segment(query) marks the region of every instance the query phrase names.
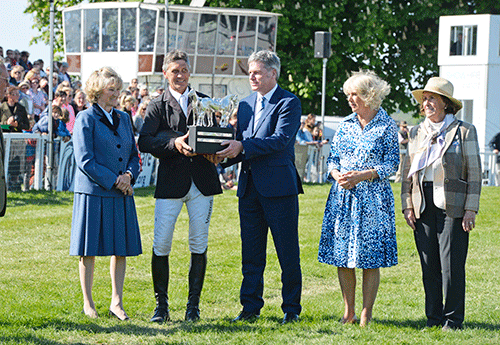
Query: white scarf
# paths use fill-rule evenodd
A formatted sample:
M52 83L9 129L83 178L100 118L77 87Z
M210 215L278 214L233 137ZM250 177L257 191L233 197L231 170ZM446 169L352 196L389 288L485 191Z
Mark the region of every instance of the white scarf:
M408 178L417 172L429 166L440 157L441 157L445 146L445 131L455 119L454 115L450 114L447 114L441 124L441 126L436 129L428 118L425 119L422 125L423 130L426 132L426 136L422 142L412 162L408 176Z

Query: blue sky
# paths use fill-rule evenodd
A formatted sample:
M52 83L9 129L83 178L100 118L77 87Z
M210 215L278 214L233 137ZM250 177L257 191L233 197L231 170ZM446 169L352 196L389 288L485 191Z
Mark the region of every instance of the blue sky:
M30 54L30 62L40 58L44 60L46 68L50 57L50 51L49 46L44 44L30 45L29 43L32 37L39 35L38 30L32 29L33 19L32 15L23 13L27 6L27 0L0 0L0 45L4 50L4 57L6 49L17 49L20 51L27 50Z

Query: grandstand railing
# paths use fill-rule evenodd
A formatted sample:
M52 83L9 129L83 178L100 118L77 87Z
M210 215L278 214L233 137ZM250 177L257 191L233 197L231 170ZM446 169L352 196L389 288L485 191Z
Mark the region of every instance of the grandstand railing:
M60 191L73 191L73 183L76 166L73 155L73 144L72 140L65 143L58 138L54 139L53 143L54 147L54 162L52 168L52 185L50 185L50 180L47 175L48 151L48 136L46 135L27 133L3 133L5 144L5 157L4 164L7 188L8 191L20 191L48 189ZM142 170L136 180L135 187L144 187L156 183L156 175L157 159L151 155L146 153L140 153Z
M53 175L51 187L47 174L47 167L48 135L25 133L3 133L5 144L5 159L4 164L7 187L7 191L26 191L32 189L37 190L48 189L60 191L72 191L76 166L73 156L73 144L71 140L65 143L58 138L54 139L54 163L52 169ZM326 179L326 161L329 151L329 144L319 148L312 146L307 147L296 144L296 165L301 178L305 177L308 182L323 183ZM156 172L158 164L158 160L150 154L140 152L142 170L136 181L135 187L143 187L156 184ZM495 186L496 162L496 157L490 150L481 152L483 185Z

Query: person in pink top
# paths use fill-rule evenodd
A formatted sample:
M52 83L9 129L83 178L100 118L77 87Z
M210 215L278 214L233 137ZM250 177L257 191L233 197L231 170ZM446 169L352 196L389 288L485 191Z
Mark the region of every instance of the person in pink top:
M66 124L66 126L68 130L71 134L73 133L73 129L76 117L75 111L71 105L71 103L73 99L73 89L69 87L64 87L60 89L65 92L67 96L65 102L60 106L63 108L67 109L69 113L69 120Z

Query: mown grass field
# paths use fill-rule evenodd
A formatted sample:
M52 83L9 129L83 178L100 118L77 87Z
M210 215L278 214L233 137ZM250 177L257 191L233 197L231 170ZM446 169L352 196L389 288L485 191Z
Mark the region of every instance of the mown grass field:
M171 259L170 299L172 322L160 325L148 322L155 305L150 272L154 202L152 188L136 190L136 201L143 242L143 255L128 259L124 298L125 308L131 318L130 322L121 322L106 315L110 299L109 258L97 258L93 296L101 318L92 321L81 314L82 301L78 275L78 258L68 256L73 194L50 192L9 193L7 216L0 218L0 344L279 344L500 344L500 187L484 187L476 228L471 235L467 268L466 322L464 331L443 332L439 329L425 330L424 299L419 262L411 230L405 223L400 211L399 187L396 183L393 187L396 197L396 213L399 259L398 266L381 270L381 282L372 322L365 330L356 325L341 326L338 321L344 311L335 268L317 262L317 251L323 211L330 185L306 185L305 194L300 196L300 237L303 278L303 312L299 323L281 326L280 271L271 240L268 249L268 263L265 275L265 305L257 322L249 324L234 324L229 321L241 311L238 297L241 278L239 225L235 192L230 191L216 197L209 243L209 262L201 304L201 321L195 324L183 322L187 293L187 274L189 266L189 255L187 243L188 214L184 208L178 220ZM360 280L358 280L357 300L358 312L361 305Z

